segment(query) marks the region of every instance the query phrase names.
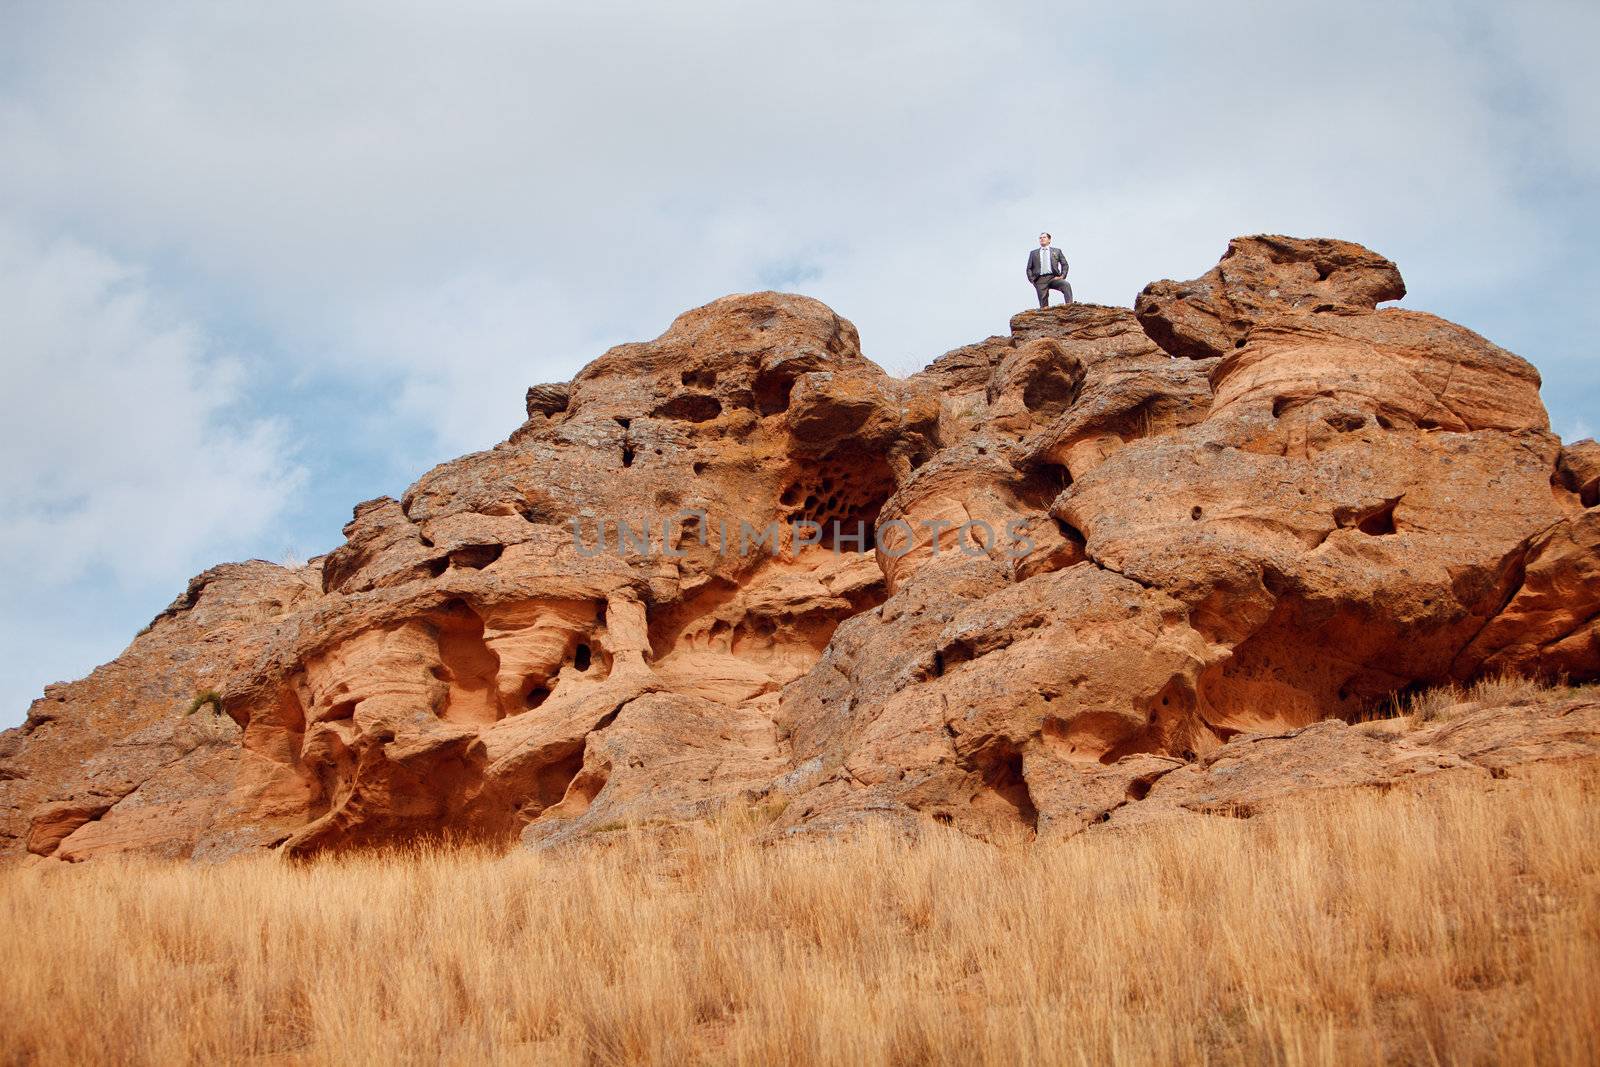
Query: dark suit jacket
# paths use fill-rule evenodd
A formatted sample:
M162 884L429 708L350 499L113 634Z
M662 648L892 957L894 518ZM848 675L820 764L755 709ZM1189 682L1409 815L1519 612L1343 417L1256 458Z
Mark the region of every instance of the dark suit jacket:
M1041 254L1046 249L1034 249L1028 256L1026 272L1030 283L1035 282L1043 274L1054 274L1067 275L1069 268L1068 263L1064 255L1059 248L1053 246L1047 250L1050 254L1050 265L1053 269L1045 271L1039 270Z

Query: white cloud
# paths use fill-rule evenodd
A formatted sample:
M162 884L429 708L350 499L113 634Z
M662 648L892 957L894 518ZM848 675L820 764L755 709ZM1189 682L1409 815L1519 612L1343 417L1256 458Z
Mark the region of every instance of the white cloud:
M469 3L434 9L359 4L188 7L184 18L151 19L145 11L51 11L16 58L26 90L0 116L0 136L26 164L0 180L0 190L41 217L86 221L118 246L161 247L297 342L291 348L429 388L427 422L451 439L477 412L482 445L504 430L483 424L481 387L513 352L561 351L571 339L650 336L686 306L756 285L800 255L823 292L896 358L939 351L998 329L1031 298L1015 262L1041 224L1064 234L1084 298L1126 303L1146 280L1206 270L1234 233L1271 230L1352 236L1395 256L1424 293L1457 285L1488 289L1525 276L1543 257L1554 229L1514 195L1522 161L1496 149L1498 104L1479 57L1452 34L1469 16L1367 2L1312 9L1238 2L1190 8L1134 4L1053 19L1034 5L972 0L762 6L702 0L668 6ZM448 303L463 331L448 353L390 345L371 313ZM505 315L507 292L537 292L538 318ZM612 263L621 243L643 259L630 284ZM436 389L445 354L461 391ZM486 338L486 321L513 332Z
M213 353L203 330L163 309L140 272L84 245L61 239L41 244L14 226L0 225L0 317L6 389L0 395L0 497L7 503L0 521L0 555L8 560L6 608L0 625L12 638L0 694L8 721L39 691L41 664L57 664L48 646L94 649L88 662L71 657L79 671L115 653L131 634L107 634L104 610L60 611L59 597L82 605L120 603L130 590L178 592L189 574L247 543L275 519L300 476L289 462L282 426L238 413L245 377L241 364Z
M0 490L8 504L0 529L0 554L29 563L22 581L44 585L72 580L98 568L129 584L188 565L200 552L239 542L272 521L300 476L287 462L284 429L271 421L241 418L234 406L241 398L245 375L239 362L217 355L197 326L164 312L138 272L82 245L62 240L41 246L12 229L0 229L0 320L6 324L4 354L8 388L0 399L5 435L0 441Z

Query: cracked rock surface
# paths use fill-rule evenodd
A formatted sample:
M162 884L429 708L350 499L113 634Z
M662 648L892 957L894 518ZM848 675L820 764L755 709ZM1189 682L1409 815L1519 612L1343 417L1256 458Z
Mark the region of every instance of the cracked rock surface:
M728 297L681 315L659 339L614 347L569 381L530 388L527 421L497 447L434 467L402 496L357 504L341 545L295 570L256 561L208 569L116 659L79 681L48 686L22 727L0 735L0 852L75 860L128 851L204 859L268 847L299 855L441 834L546 847L633 822L666 824L705 817L733 799L769 804L776 833L829 832L868 820L946 823L976 835L1097 833L1156 817L1248 812L1284 792L1395 781L1437 771L1490 774L1529 760L1594 756L1596 708L1489 708L1399 737L1341 723L1399 692L1506 671L1600 678L1600 531L1594 442L1564 445L1550 432L1533 366L1470 331L1430 315L1377 305L1405 295L1394 264L1346 241L1242 237L1204 278L1148 286L1131 309L1082 304L1020 313L1002 335L951 351L905 381L889 377L862 354L855 327L816 300L771 292ZM186 708L208 689L220 694L223 714Z

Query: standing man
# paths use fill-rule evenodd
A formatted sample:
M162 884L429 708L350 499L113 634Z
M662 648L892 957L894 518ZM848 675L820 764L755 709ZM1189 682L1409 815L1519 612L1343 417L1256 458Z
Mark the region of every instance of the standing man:
M1065 305L1073 303L1072 287L1065 279L1069 266L1063 252L1051 246L1052 236L1046 232L1039 235L1039 248L1029 254L1027 265L1027 277L1036 289L1040 308L1047 307L1050 290L1055 289L1062 293Z

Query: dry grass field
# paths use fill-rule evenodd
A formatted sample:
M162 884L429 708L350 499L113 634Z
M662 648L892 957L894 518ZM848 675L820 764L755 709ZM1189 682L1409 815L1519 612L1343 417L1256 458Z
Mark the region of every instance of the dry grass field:
M0 871L0 1052L9 1064L244 1062L294 1064L491 1063L1164 1064L1596 1064L1600 1052L1600 775L1572 766L1493 783L1439 782L1424 791L1328 795L1249 820L1212 817L1130 835L1093 834L1058 844L987 845L946 832L912 843L882 836L755 845L749 813L666 842L625 829L603 844L556 855L437 851L358 856L295 867L259 857L210 867L148 863L22 866Z

